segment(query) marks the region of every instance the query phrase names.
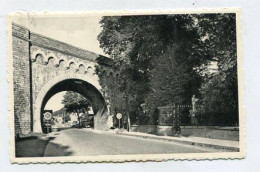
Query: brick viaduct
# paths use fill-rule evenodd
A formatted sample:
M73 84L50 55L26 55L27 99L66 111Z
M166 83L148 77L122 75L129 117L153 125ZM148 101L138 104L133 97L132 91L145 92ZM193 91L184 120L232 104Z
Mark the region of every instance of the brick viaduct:
M95 71L97 66L102 65L103 72L111 74L111 70L109 66L110 59L95 53L85 50L76 47L38 34L32 32L26 28L23 27L16 24L12 24L12 44L13 66L14 98L15 135L27 134L31 132L40 133L42 132L42 114L44 107L49 99L55 94L61 91L76 91L89 99L92 103L93 109L95 113L94 124L94 128L103 130L106 129L107 116L107 110L105 94L102 89L99 83L99 78Z

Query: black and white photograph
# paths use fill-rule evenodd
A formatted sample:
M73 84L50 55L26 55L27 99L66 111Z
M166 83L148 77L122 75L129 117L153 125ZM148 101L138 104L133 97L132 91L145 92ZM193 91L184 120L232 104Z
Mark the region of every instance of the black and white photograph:
M160 161L172 159L188 159L193 160L227 158L245 158L244 122L245 118L243 95L243 81L241 45L240 9L227 10L216 10L173 12L152 12L82 13L15 13L9 16L9 74L10 123L12 132L11 145L11 162L16 163L47 162L113 162L136 161Z

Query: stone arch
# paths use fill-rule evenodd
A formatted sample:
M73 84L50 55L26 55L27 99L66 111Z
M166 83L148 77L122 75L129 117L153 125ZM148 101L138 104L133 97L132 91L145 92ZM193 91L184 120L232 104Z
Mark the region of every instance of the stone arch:
M87 69L88 70L94 68L92 66L88 66Z
M78 71L79 71L85 74L87 71L85 64L81 63L78 65Z
M31 61L35 61L37 56L38 55L42 55L44 60L46 57L46 53L45 52L40 50L37 50L35 51L31 54Z
M95 68L91 65L90 64L87 68L87 73L91 75L94 75L95 73Z
M57 67L62 67L61 65L63 62L64 66L63 66L64 68L66 64L66 60L62 58L60 59L58 59L56 66Z
M38 95L35 102L34 107L33 126L33 131L37 133L42 133L42 125L41 120L42 106L45 99L50 90L55 86L60 83L67 80L77 80L85 82L92 86L95 91L96 89L96 94L97 94L103 98L103 96L101 92L100 93L101 87L98 83L93 82L93 80L92 79L80 74L66 74L55 77L44 85L38 94ZM103 108L100 108L99 106L99 110L97 113L97 115L101 115L107 110L105 104L105 99L104 101Z
M65 67L68 69L69 69L71 64L74 63L77 69L78 65L78 63L74 60L72 59L68 61L67 62Z
M54 57L50 56L51 57L48 57L47 61L45 61L46 66L47 65L51 63L49 62L53 60L53 63L51 64L56 65L56 59Z
M43 58L42 54L37 54L35 57L35 61L33 61L39 64L42 64L43 66L44 62L44 56Z
M54 64L57 64L58 60L59 60L54 53L50 53L46 55L45 58L45 63L48 63L50 58L53 58L54 60Z
M73 67L76 71L77 69L77 64L73 61L68 64L70 70L72 67L73 66L75 67Z
M78 69L80 66L84 66L86 69L86 66L83 62L79 62L78 65Z

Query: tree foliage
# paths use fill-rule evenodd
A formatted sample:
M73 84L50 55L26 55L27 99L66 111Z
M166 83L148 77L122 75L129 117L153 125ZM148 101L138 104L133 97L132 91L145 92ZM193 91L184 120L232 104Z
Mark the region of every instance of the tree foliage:
M233 109L237 109L237 77L235 25L235 14L218 14L190 15L158 15L136 16L123 16L103 17L100 22L102 30L98 37L101 47L114 61L112 68L119 73L111 83L105 82L101 83L109 90L114 90L108 96L115 98L114 105L118 107L118 101L122 102L125 93L127 96L127 102L130 113L136 111L140 105L145 102L148 103L149 108L152 112L158 106L175 103L185 103L190 104L190 100L193 94L199 97L205 108L212 109L217 103L219 95L223 96L221 97L222 106L229 101L232 105ZM212 61L216 62L218 69L218 73L207 72ZM219 90L221 94L215 93L214 90Z
M236 23L236 14L224 14L214 15L206 15L200 16L198 25L199 24L201 36L205 36L204 42L205 52L209 54L213 61L217 62L217 72L212 73L208 72L204 73L203 81L202 85L200 89L201 95L201 101L204 105L204 111L223 112L228 114L230 118L229 120L234 123L238 123L238 99L237 64Z
M173 82L168 83L169 80L163 80L160 75L163 75L163 68L161 72L156 72L156 70L164 65L168 65L167 60L172 59L172 65L178 65L183 67L185 72L194 74L191 69L195 66L199 66L203 60L200 56L200 52L192 51L199 42L199 38L193 26L194 24L194 20L192 15L167 15L155 16L151 15L149 16L127 16L105 17L101 20L102 31L98 37L102 49L114 59L114 67L119 73L119 91L127 93L132 101L130 101L129 106L134 110L135 109L146 100L148 94L150 95L156 88L150 85L156 83L158 84L172 89L167 92L178 92L179 87L173 86ZM190 97L191 93L197 90L193 88L200 86L196 82L192 82L190 80L186 83L186 92L182 92L183 94L188 93L182 97ZM175 45L175 51L178 55L177 58L170 57L167 53L171 53L169 50L174 47ZM182 81L186 78L179 77ZM188 82L191 86L187 87ZM193 53L191 58L191 52ZM171 99L176 99L172 97ZM166 103L166 101L161 103Z
M90 105L91 105L89 101L85 97L78 93L71 91L67 91L64 96L62 102L63 105L64 103L64 106L67 112L72 113L76 113L78 118L79 123L80 121L80 113L84 113L88 111Z
M155 64L156 64L152 70L151 71L151 78L150 85L152 89L149 93L147 97L147 101L150 102L149 107L154 109L159 106L171 104L179 104L183 103L184 99L185 91L185 85L192 79L189 75L185 70L185 64L180 62L178 64L176 56L176 49L179 48L175 45L172 45L172 46L168 48L167 53L166 53L160 57L154 59Z

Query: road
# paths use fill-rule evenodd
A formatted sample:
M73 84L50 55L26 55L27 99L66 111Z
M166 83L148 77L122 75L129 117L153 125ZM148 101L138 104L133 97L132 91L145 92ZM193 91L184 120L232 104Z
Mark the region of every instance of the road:
M67 129L56 133L52 133L53 137L46 147L45 151L44 156L76 156L99 155L105 155L142 154L152 154L175 153L195 153L210 152L215 151L212 149L195 146L169 142L166 141L154 140L143 138L139 138L131 136L125 136L107 132L107 133L84 129Z

